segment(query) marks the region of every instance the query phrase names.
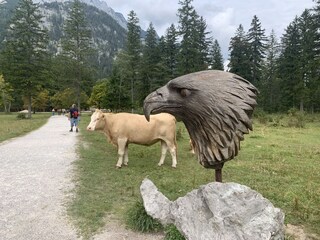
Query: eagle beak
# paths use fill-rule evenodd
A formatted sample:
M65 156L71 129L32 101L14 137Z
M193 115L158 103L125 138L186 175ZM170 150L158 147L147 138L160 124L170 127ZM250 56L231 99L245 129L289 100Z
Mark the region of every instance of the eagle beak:
M155 91L151 93L145 98L144 103L143 110L144 108L144 114L148 122L149 120L150 122L150 115L151 113L155 113L166 112L166 110L165 109L168 104L167 102L169 97L169 91L166 85L164 86L159 88Z
M151 93L145 98L144 102L143 109L145 117L148 122L150 121L150 115L152 111L155 107L155 100L158 99L158 95L156 91Z

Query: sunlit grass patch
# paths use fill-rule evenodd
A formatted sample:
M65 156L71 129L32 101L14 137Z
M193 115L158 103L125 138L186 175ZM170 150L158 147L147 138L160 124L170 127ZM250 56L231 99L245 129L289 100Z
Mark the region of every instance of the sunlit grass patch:
M46 123L51 114L49 113L39 113L33 114L31 119L17 119L18 113L5 114L1 113L0 114L0 142L19 136L23 135L29 132L38 128Z
M111 213L125 223L126 212L140 199L139 187L143 179L147 177L154 182L161 192L171 200L175 199L204 184L214 181L214 170L203 168L189 150L189 136L182 123L178 123L179 135L181 135L178 141L178 164L176 169L171 168L171 157L169 153L162 168L157 166L161 154L160 143L148 147L136 145L129 145L129 167L115 168L118 157L116 148L107 142L103 134L96 132L86 132L85 128L89 121L89 117L83 117L81 121L81 140L84 144L79 148L80 158L76 163L77 175L76 179L75 200L70 204L69 212L74 218L82 234L88 237L104 225L104 217ZM254 131L245 136L245 140L241 144L241 150L238 156L224 165L223 172L223 182L235 182L246 185L260 193L285 212L285 223L304 225L309 232L320 234L320 177L320 120L307 122L304 128L289 128L285 124L276 126L254 122Z

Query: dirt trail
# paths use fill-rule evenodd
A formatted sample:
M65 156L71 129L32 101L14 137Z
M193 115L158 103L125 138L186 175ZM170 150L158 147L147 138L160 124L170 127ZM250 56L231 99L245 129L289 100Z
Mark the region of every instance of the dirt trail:
M76 230L66 215L66 202L69 198L68 195L73 187L72 178L73 163L77 157L76 153L77 137L80 133L72 132L68 132L69 128L69 123L66 117L62 116L52 116L43 127L24 136L0 144L0 240L27 240L31 239L48 240L58 240L62 239L66 240L82 239L77 235ZM103 232L94 237L94 239L115 240L122 240L126 239L135 240L149 240L162 239L162 236L149 235L145 235L129 231L117 223L109 223L106 227Z

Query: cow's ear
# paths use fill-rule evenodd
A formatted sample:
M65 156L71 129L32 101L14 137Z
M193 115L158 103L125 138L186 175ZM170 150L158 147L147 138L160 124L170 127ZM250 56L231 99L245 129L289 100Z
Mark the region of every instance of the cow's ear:
M102 118L105 118L105 116L106 115L102 114Z

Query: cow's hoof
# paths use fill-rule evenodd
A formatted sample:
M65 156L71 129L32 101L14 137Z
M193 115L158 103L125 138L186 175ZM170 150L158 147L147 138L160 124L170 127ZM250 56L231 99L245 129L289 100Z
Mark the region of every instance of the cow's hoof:
M161 167L163 165L159 163L158 166Z
M172 165L172 168L176 168L176 166Z
M116 169L121 169L121 166L116 165Z
M124 163L123 166L126 167L128 166L128 163Z

